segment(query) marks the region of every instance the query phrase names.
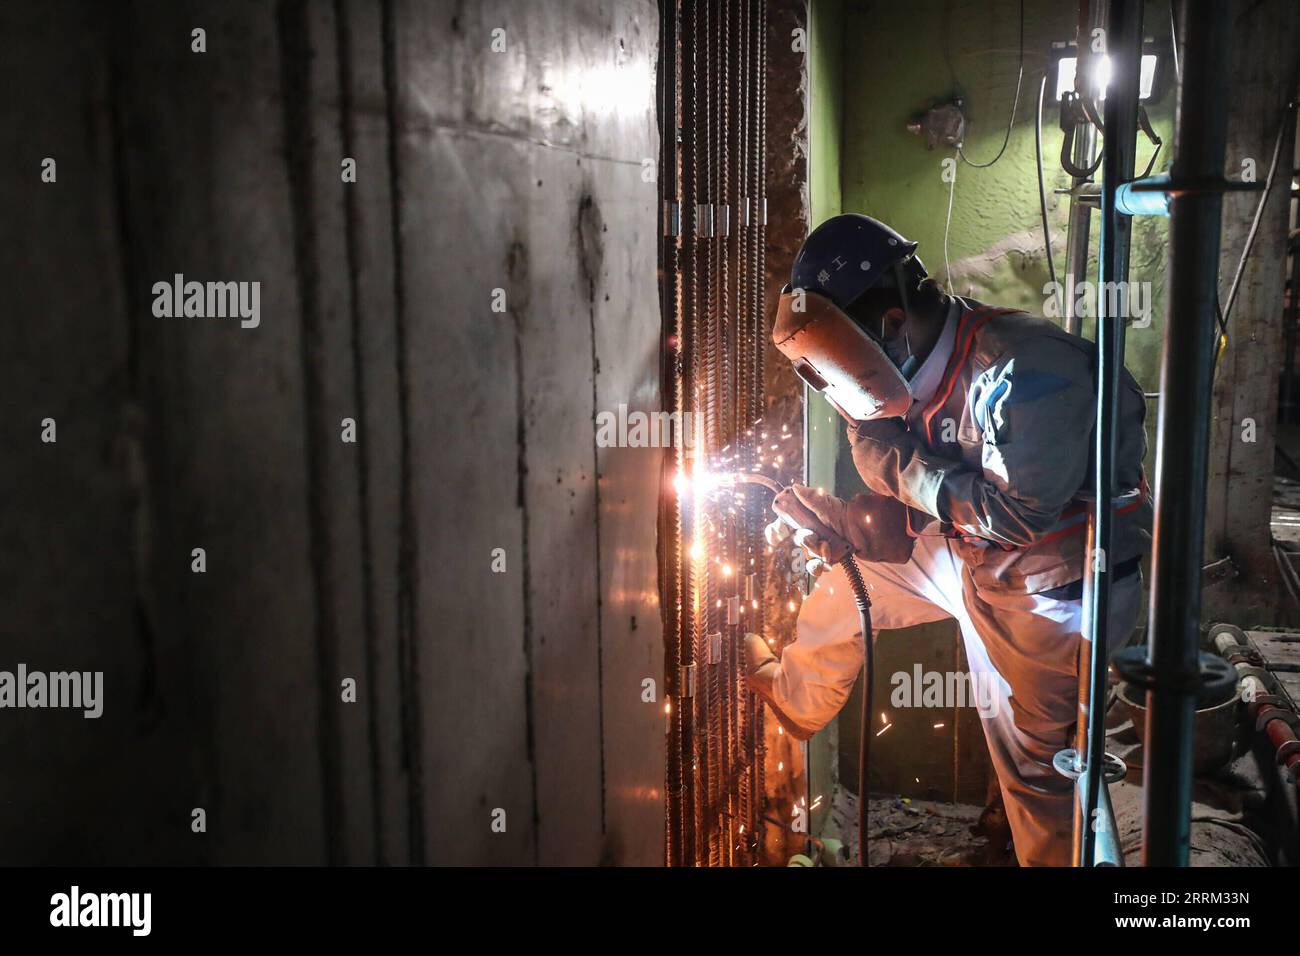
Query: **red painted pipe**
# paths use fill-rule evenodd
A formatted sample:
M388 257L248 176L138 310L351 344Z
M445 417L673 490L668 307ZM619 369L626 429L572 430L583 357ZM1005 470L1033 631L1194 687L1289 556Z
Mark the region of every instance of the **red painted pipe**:
M1260 721L1264 721L1263 729L1275 751L1280 751L1285 744L1297 742L1297 737L1289 724L1284 718L1286 711L1271 703L1262 703L1250 707L1251 716L1259 727ZM1287 768L1295 769L1300 762L1300 748L1296 748L1282 761ZM1296 785L1300 788L1300 772L1296 776Z

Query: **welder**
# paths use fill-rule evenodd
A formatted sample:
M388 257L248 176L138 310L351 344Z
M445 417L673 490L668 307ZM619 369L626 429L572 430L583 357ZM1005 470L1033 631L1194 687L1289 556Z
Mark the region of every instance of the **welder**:
M823 394L846 417L853 461L867 490L846 501L799 485L792 491L824 525L852 544L869 590L876 631L953 618L959 624L972 679L986 682L995 693L980 715L1020 866L1069 864L1074 785L1053 768L1053 756L1073 743L1080 651L1085 631L1083 588L1095 421L1094 347L1046 319L948 294L927 274L913 242L865 214L834 216L811 233L797 255L774 324L773 341L809 385ZM799 612L795 638L777 659L761 639L748 643L751 687L768 701L787 731L802 739L829 723L847 700L864 659L857 615L844 570L823 559L816 534L795 531L814 572L823 572ZM1142 390L1125 370L1118 417L1112 554L1102 555L1113 580L1108 641L1112 653L1131 635L1141 601L1140 559L1150 545L1151 503L1143 473L1145 404ZM776 546L792 534L788 521L777 520L768 529L768 541Z

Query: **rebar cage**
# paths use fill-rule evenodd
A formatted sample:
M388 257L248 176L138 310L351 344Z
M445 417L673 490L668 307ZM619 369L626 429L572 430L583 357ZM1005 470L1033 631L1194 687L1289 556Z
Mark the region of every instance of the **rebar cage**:
M662 0L659 71L661 234L661 306L665 340L662 389L666 409L680 415L679 439L666 459L659 556L665 621L667 714L666 857L669 865L724 866L754 865L760 861L764 792L763 711L744 685L744 635L761 629L765 569L761 533L765 502L754 496L711 494L698 476L751 469L762 461L765 230L766 0Z

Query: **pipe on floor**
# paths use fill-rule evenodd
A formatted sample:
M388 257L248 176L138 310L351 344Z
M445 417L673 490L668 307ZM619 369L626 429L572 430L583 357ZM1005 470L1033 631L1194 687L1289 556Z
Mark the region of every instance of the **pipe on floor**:
M1273 748L1278 764L1292 770L1295 785L1300 789L1300 743L1294 730L1298 723L1295 712L1281 697L1274 695L1257 674L1262 661L1239 629L1234 627L1215 634L1212 627L1211 633L1216 651L1236 667L1242 678L1242 698L1247 704L1247 712L1257 734L1262 733Z

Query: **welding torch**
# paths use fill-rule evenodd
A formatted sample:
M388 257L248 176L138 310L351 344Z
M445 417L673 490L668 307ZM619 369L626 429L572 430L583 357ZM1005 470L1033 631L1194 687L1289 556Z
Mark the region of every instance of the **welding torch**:
M869 594L855 557L852 544L822 522L818 516L796 496L793 490L764 475L751 473L734 473L736 483L758 485L774 492L773 511L795 531L812 532L822 543L819 556L829 564L838 564L844 571L854 595L854 601L858 612L864 652L862 704L860 722L858 790L858 842L860 866L867 866L868 797L867 790L870 731L873 708L873 636Z

